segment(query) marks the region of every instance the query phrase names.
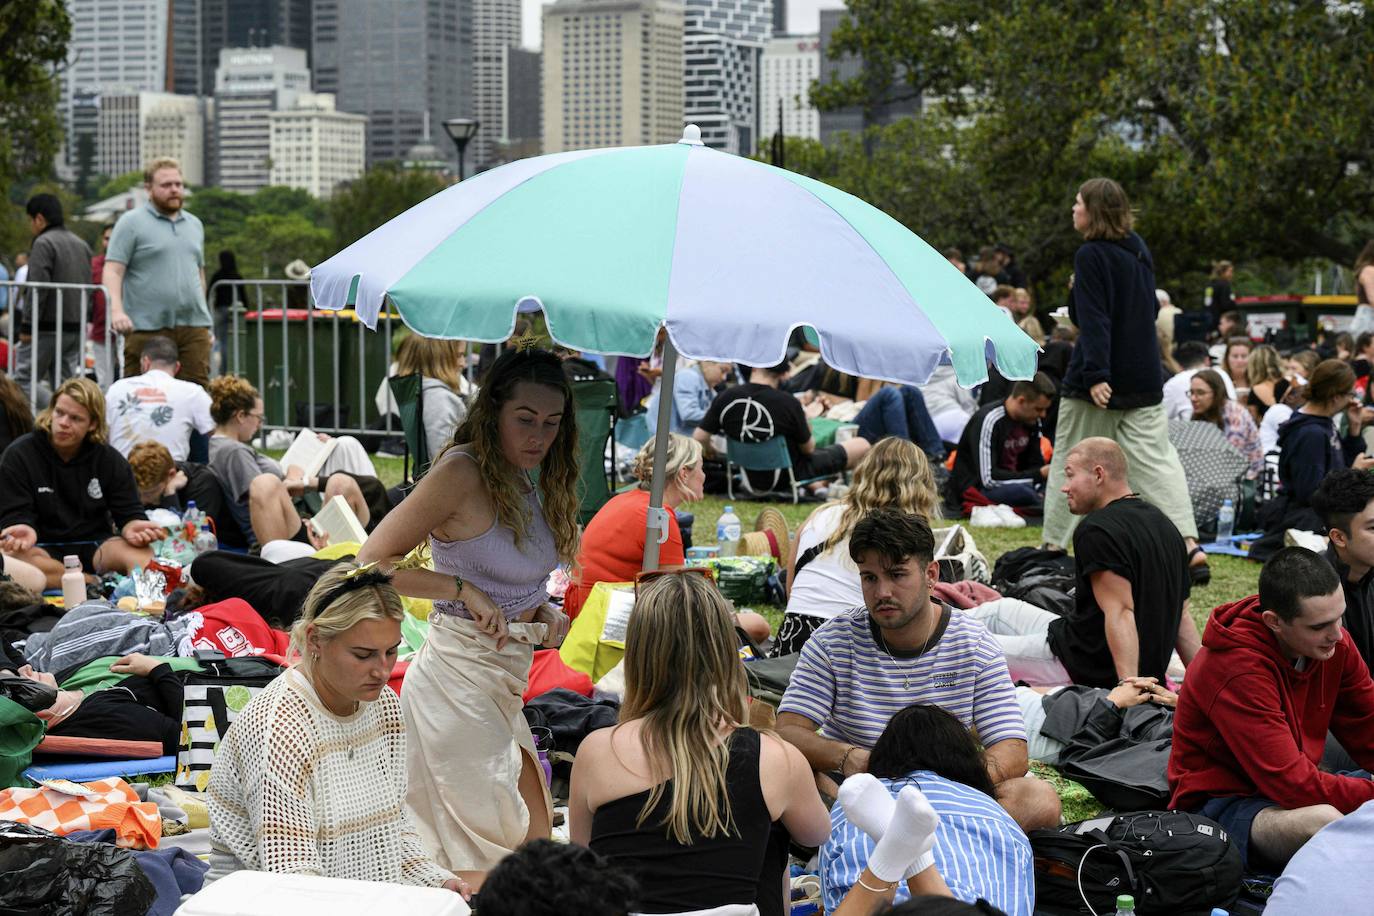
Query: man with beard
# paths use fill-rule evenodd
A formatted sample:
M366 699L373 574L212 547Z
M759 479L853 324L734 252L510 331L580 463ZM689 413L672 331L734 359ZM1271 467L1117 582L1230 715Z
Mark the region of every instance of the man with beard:
M137 376L144 343L158 335L174 341L181 361L180 379L205 386L209 379L211 344L211 317L206 303L203 246L204 230L199 218L183 210L185 190L179 164L175 159L158 158L143 173L149 200L143 208L128 211L116 224L108 245L102 279L109 292L109 323L116 332L125 335L123 376Z
M925 518L893 509L878 509L862 518L849 539L850 557L858 567L865 604L833 618L817 630L803 649L777 715L778 734L799 748L817 773L821 789L834 796L834 782L866 770L870 750L893 715L915 702L939 705L976 733L986 752L987 767L999 801L1025 830L1059 823L1060 806L1056 794L1047 782L1025 777L1028 765L1026 731L999 644L980 623L932 598L930 585L938 579L933 536Z

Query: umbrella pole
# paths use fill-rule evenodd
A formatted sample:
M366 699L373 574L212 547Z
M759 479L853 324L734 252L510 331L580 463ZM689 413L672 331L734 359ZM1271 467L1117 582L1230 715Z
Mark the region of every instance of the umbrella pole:
M666 462L670 430L672 400L677 354L671 338L665 336L662 358L662 371L659 383L659 400L657 406L657 420L649 508L647 513L645 542L642 570L647 571L659 568L660 543L666 541L669 523L667 512L662 508L665 485Z

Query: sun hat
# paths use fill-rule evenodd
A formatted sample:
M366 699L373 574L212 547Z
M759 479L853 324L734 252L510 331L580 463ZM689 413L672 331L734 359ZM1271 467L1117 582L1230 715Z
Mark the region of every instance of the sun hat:
M763 551L758 555L772 555L781 564L786 563L790 552L790 536L788 524L781 511L774 507L767 507L761 510L755 521L753 533L761 535L769 550Z
M309 280L311 273L309 265L304 261L300 259L296 259L285 266L284 271L286 278L293 280Z

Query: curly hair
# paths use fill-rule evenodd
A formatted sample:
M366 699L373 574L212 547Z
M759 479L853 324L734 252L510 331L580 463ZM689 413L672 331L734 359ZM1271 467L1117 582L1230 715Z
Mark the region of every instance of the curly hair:
M844 505L838 526L822 547L822 553L827 553L849 538L858 522L874 508L890 507L921 516L929 523L940 519L940 499L930 464L924 452L911 441L896 436L880 440L855 467L852 487L837 504Z
M108 428L106 420L106 405L104 395L94 381L83 377L72 377L63 382L53 393L49 406L39 414L34 423L34 428L42 431L51 437L53 412L59 398L66 396L88 412L92 424L86 436L87 441L102 444L108 442Z
M175 462L169 450L158 441L146 440L135 444L128 454L127 459L133 471L136 485L141 492L163 485L175 467Z
M498 523L511 529L518 549L531 523L530 511L522 494L522 474L503 454L499 425L501 409L513 396L520 383L540 385L553 389L563 397L564 407L556 438L540 465L538 486L544 517L552 532L559 558L571 563L577 552L580 475L575 409L571 388L556 355L546 350L531 348L523 350L508 350L492 365L465 421L457 430L448 448L469 444L494 506Z
M665 484L671 482L683 468L700 466L703 459L703 450L701 444L694 439L674 433L670 433L668 442L664 473ZM655 439L651 438L636 455L632 473L639 483L639 490L650 490L653 471L654 452L656 444Z
M230 422L239 412L248 413L252 411L259 396L258 392L247 379L241 376L225 375L211 380L208 387L212 399L211 410L211 417L217 425L222 425Z
M637 905L638 888L634 880L599 854L583 846L538 839L526 843L500 861L487 875L480 896L481 916L627 916Z

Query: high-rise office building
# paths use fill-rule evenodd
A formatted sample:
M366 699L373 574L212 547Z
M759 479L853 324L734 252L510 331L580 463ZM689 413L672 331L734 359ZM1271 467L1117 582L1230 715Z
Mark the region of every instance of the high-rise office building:
M819 113L820 141L829 146L835 134L843 132L862 134L867 127L884 125L920 113L920 99L882 100L872 107L870 115L866 120L863 106L857 104ZM820 14L819 57L821 82L850 80L859 75L862 68L862 59L855 55L844 55L838 60L830 60L828 50L835 30L847 14L846 9L821 9ZM898 86L896 90L901 91L905 88Z
M98 171L112 176L143 170L150 159L166 156L174 157L180 162L184 181L191 185L204 184L204 104L201 98L158 92L135 92L131 93L105 93L101 99L98 134Z
M538 51L509 46L505 51L505 75L502 122L505 127L505 134L501 139L498 160L504 162L539 154L541 150L542 76L542 53Z
M820 74L819 35L807 35L775 35L765 49L762 60L762 88L761 93L762 139L766 140L778 131L780 107L782 116L782 132L786 136L816 140L820 138L819 113L809 97L812 84Z
M772 0L686 0L684 31L684 119L701 127L703 142L708 146L736 154L751 155L755 152L760 126L759 110L760 64L764 46L771 36L773 21Z
M425 112L429 112L436 126L452 117L475 117L473 86L473 0L407 0L403 2L375 2L371 0L316 0L313 10L312 72L316 91L334 93L338 110L367 115L367 162L401 159L421 137ZM456 151L450 142L442 153L456 165Z
M543 148L546 153L574 149L674 142L680 138L683 125L683 6L674 0L559 0L543 9Z
M263 48L277 46L306 50L308 67L312 36L312 0L172 0L176 3L195 6L200 24L200 85L196 92L207 95L214 91L216 70L219 65L220 51L225 48Z
M213 182L224 189L251 193L269 184L270 113L279 109L292 107L298 94L310 91L310 73L306 66L306 52L300 49L278 46L267 48L221 49L215 84Z
M491 164L502 140L507 136L506 115L506 50L519 47L521 36L521 0L470 0L474 11L472 96L474 117L481 123L465 154L468 165L479 170Z
M364 171L366 116L336 111L332 94L301 93L294 99L292 107L270 113L270 184L304 189L319 198L328 198L340 183L357 178Z

